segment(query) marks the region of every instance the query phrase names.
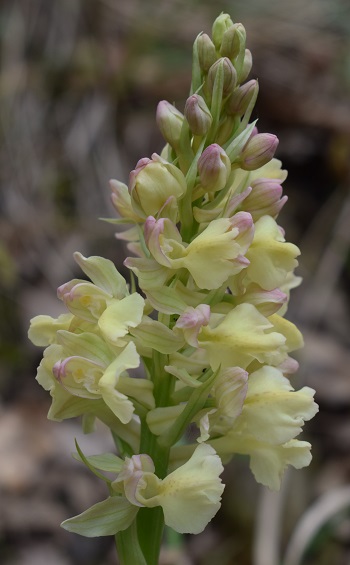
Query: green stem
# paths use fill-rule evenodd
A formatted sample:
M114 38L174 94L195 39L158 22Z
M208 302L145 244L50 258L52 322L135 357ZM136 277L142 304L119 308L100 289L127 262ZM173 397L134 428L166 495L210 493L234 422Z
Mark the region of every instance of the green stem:
M210 390L217 375L217 371L214 373L209 369L205 382L198 388L193 391L184 409L169 429L160 436L159 436L158 441L161 446L168 446L168 449L178 441L193 418L203 407L207 399Z
M138 536L139 542L146 559L147 565L157 565L163 536L164 524L163 512L161 507L153 508L140 508L137 517ZM142 431L140 452L149 454L155 465L155 473L160 479L166 476L170 449L159 446L157 439L150 431L145 420L141 420L141 425Z
M115 535L115 539L120 565L148 565L144 555L141 549L138 538L137 526L136 519L131 526L125 530L120 532Z
M159 506L154 508L140 508L137 517L137 526L139 542L146 560L147 565L158 565L160 549L163 536L164 526L163 509ZM130 565L134 565L134 562L130 562Z
M163 512L161 507L153 508L140 508L137 517L137 529L139 542L146 560L147 565L157 565L164 528L164 519ZM141 434L140 453L147 453L152 459L155 466L155 473L161 480L165 477L167 473L170 449L159 445L157 438L149 429L146 419L141 419ZM168 360L167 356L154 351L153 361L154 373L152 377L154 384L154 395L157 407L162 406L167 406L174 387L174 377L164 371L164 366Z
M180 208L181 230L181 235L184 241L188 242L191 240L194 221L192 207L192 195L197 175L197 165L205 144L206 142L206 137L204 137L201 142L197 150L197 152L186 175L187 190L183 198L179 204Z

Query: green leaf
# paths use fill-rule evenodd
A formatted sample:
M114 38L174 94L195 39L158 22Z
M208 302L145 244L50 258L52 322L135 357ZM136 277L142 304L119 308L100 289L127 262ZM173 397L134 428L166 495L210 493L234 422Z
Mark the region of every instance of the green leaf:
M78 534L87 537L94 537L114 535L118 532L125 530L131 525L138 511L138 507L132 505L125 497L118 496L109 497L105 500L94 505L82 513L76 516L62 522L61 527L70 532Z
M211 141L212 136L215 136L219 122L222 106L223 93L224 79L224 70L223 66L224 62L221 58L218 65L213 87L212 98L210 110L213 117L213 121L208 136Z
M85 460L89 463L89 467L90 466L103 471L117 473L121 470L124 461L112 453L104 453L106 454L88 456L84 456ZM75 459L81 461L85 462L77 452L72 454Z
M195 416L204 406L214 382L220 370L220 366L214 373L209 369L203 376L205 380L200 387L194 389L184 409L170 428L157 439L160 446L172 446L180 439L186 428L191 422Z
M130 329L130 333L141 340L143 346L148 347L164 354L174 353L174 352L179 350L184 344L184 339L178 335L161 323L145 316L142 322L137 328Z
M102 474L97 471L95 467L91 464L80 448L80 447L76 439L75 438L75 443L80 460L84 463L91 472L104 481L109 484L112 482L106 477Z
M233 138L229 139L223 146L232 164L240 153L247 142L256 124L257 120L253 121L244 131L237 136L237 132L235 132Z
M200 33L197 37L194 43L193 48L192 71L192 79L190 95L196 92L201 88L202 84L201 69L200 70L198 51L198 38L202 34Z

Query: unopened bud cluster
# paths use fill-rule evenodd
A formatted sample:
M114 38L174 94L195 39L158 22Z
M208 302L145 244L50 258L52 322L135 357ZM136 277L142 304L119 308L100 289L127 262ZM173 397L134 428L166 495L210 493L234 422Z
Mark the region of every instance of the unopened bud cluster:
M129 185L111 180L112 200L119 217L114 223L129 227L116 236L126 241L131 254L123 264L133 272L131 287L110 261L97 257L74 256L90 282L79 278L59 287L58 296L69 311L56 319L41 315L33 320L29 336L35 344L47 346L37 379L53 398L49 418L60 420L81 415L87 431L95 417L105 422L120 440L119 452L112 464L110 454L86 461L90 467L116 472L110 487L111 497L63 524L65 528L86 535L106 535L126 530L136 520L139 510L161 506L166 524L180 532L199 533L219 509L223 486L220 478L222 463L237 453L247 455L256 481L277 490L287 465L299 468L310 464L310 443L296 439L304 424L318 411L310 387L295 392L287 376L297 369L297 362L288 355L304 345L299 329L285 318L290 290L300 282L294 274L300 249L287 241L276 219L287 198L281 194L286 172L274 155L279 142L275 134L260 133L251 117L259 87L255 79L245 82L252 68L252 55L246 47L246 33L242 24L234 24L226 13L215 20L211 38L203 33L194 42L192 86L183 113L167 101L159 102L155 119L166 143L162 152L140 160L130 174ZM185 445L188 426L197 425L197 439ZM142 366L144 378L135 378L134 369Z

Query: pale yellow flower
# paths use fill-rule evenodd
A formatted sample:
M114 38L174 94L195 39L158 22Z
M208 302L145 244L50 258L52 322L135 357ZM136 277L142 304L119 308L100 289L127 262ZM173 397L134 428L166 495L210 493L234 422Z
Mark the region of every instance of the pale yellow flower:
M273 330L273 324L254 307L250 304L241 304L234 308L225 316L218 316L219 322L215 325L202 326L198 339L199 345L207 351L211 366L215 370L220 366L224 368L237 366L246 369L252 361L257 360L262 363L272 361L276 364L282 362L285 356L285 347L286 339L284 335Z
M131 498L131 502L135 503L135 498L139 505L149 507L161 506L163 510L165 523L176 531L182 533L201 533L220 508L221 495L224 489L220 476L223 471L223 467L220 459L212 447L206 444L202 444L197 447L189 460L162 480L158 479L153 473L142 473L138 481L134 482L134 491Z
M251 374L248 380L248 390L241 414L237 418L232 429L224 436L210 442L221 456L236 453L240 453L250 455L250 464L257 481L273 489L279 488L281 478L285 468L289 464L297 468L308 465L311 459L310 450L310 444L293 439L301 432L304 422L311 419L319 410L313 399L315 391L306 386L298 391L294 391L288 379L284 377L281 371L273 367L266 366Z
M280 229L274 219L270 216L262 216L255 224L255 233L253 241L248 250L245 256L251 261L245 272L247 281L256 283L262 288L266 290L272 290L282 285L285 281L289 273L295 269L298 264L296 258L300 253L298 247L293 244L285 242L285 239Z

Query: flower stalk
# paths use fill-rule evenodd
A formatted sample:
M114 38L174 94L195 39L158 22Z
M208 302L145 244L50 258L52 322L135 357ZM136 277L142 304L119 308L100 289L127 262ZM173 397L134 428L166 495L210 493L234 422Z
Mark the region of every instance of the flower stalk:
M91 432L96 418L111 430L117 453L86 456L78 449L78 456L109 488L108 498L61 524L67 531L87 536L114 535L121 565L157 565L165 525L179 534L202 532L219 510L224 486L220 477L225 463L237 453L247 455L255 480L272 489L278 489L286 466L301 468L311 463L310 444L297 439L305 422L318 412L310 387L295 391L288 378L299 365L288 355L304 345L299 330L285 318L290 290L301 282L294 274L300 249L287 241L276 220L288 197L281 195L286 173L274 155L279 142L275 135L257 132L256 121L250 122L259 87L255 79L246 82L252 65L251 53L246 47L246 33L242 24L234 24L228 14L221 14L213 24L212 38L202 33L194 41L191 89L183 113L167 101L160 101L155 118L166 143L161 153L140 159L131 173L128 186L117 180L111 180L112 202L119 216L114 222L127 229L116 236L126 241L130 255L123 264L130 270L131 285L127 283L111 261L98 257L74 256L85 277L60 285L57 295L68 311L55 319L42 315L33 319L28 335L35 345L46 347L37 375L38 381L53 397L48 417L56 421L82 416L84 431ZM106 471L113 474L113 481L104 477Z

